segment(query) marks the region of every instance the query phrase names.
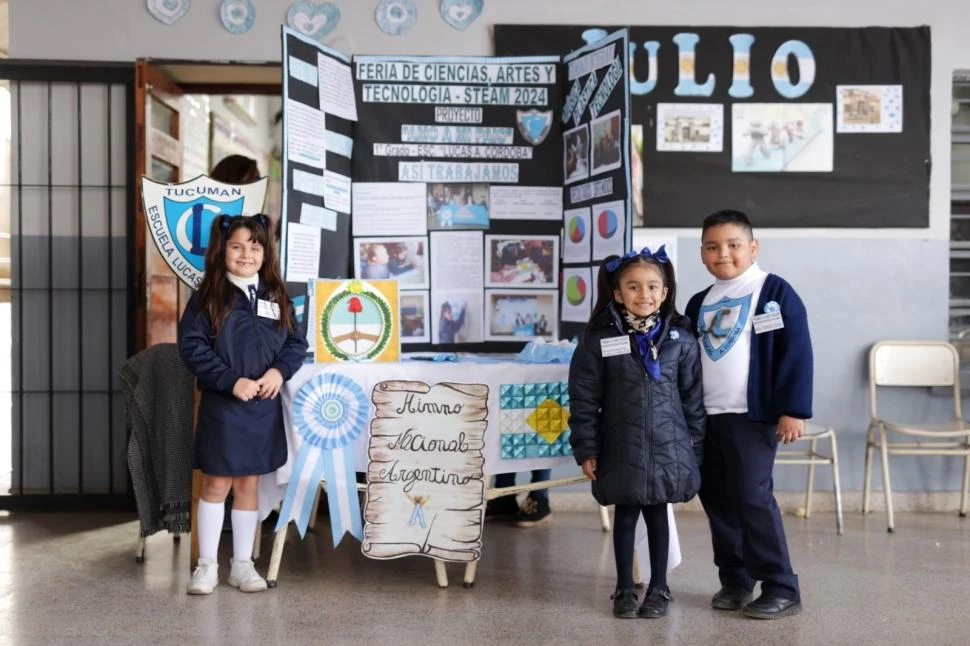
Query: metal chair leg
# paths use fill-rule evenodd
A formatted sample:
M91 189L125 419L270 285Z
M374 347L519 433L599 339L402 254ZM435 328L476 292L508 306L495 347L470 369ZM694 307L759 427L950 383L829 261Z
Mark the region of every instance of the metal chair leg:
M289 524L276 531L273 548L267 574L267 581L268 587L273 588L277 587L278 575L285 544L286 534Z
M609 532L611 528L611 522L608 509L606 506L600 506L599 508L601 524L602 531Z
M811 514L814 485L815 465L814 461L817 455L817 447L818 437L812 437L810 441L810 458L813 462L808 465L808 472L806 496L805 507L805 519L809 518Z
M892 501L891 486L889 472L887 442L886 434L884 426L879 425L880 443L880 450L882 466L883 481L887 511L887 530L890 534L894 532L894 518Z
M143 563L145 559L144 557L146 540L144 536L141 536L139 531L139 535L137 540L135 558L136 563Z
M838 453L836 435L833 431L829 437L830 443L833 485L835 496L837 532L839 536L843 534L843 521L842 500L840 483Z
M963 476L961 498L960 517L967 517L968 489L970 487L970 455L965 456L965 462Z
M865 460L864 473L864 481L862 501L862 512L864 515L870 513L870 501L871 485L873 448L873 433L874 429L871 424L867 431Z
M262 522L257 522L255 533L252 558L254 561L258 559L260 555L261 549L261 534L262 536L261 528Z

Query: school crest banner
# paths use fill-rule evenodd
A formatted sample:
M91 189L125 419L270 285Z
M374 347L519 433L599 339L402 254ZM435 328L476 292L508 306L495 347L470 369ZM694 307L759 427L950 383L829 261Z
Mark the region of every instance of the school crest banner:
M203 278L205 253L208 247L210 230L213 220L220 215L254 215L261 212L268 180L263 178L252 183L239 185L222 183L203 175L178 185L159 183L142 177L142 196L148 227L159 253L178 278L192 289L196 289Z

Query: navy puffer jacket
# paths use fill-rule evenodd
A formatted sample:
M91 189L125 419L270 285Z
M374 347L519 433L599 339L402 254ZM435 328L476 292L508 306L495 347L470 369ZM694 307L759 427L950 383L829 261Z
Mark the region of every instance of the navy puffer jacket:
M619 314L612 303L590 323L571 361L569 377L570 413L569 425L572 450L578 465L589 458L597 458L596 480L592 484L593 497L601 504L645 505L688 501L699 489L705 422L699 349L694 334L667 319L657 342L662 376L658 382L648 376L633 335L625 331ZM602 340L628 336L629 352L603 357Z

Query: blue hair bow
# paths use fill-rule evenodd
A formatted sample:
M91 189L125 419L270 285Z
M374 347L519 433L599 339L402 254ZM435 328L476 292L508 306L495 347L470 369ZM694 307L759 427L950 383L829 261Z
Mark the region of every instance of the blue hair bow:
M661 245L656 252L651 252L650 247L645 247L639 251L633 250L629 251L621 257L606 262L605 267L608 272L612 273L618 270L621 265L639 256L651 259L658 263L662 264L670 262L665 250L665 245Z

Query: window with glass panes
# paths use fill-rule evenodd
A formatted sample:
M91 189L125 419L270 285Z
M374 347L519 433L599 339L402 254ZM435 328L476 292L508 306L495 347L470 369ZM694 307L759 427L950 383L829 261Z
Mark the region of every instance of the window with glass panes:
M951 132L951 231L950 254L950 294L949 321L951 338L970 340L970 70L957 71L954 75Z

